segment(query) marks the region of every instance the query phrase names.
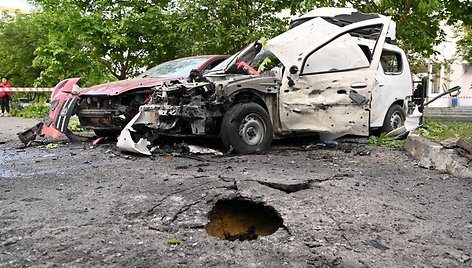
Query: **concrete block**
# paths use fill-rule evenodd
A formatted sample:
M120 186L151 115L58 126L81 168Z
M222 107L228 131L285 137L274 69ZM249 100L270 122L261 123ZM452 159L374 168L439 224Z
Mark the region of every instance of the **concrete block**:
M454 149L447 149L440 145L424 138L416 134L410 134L407 138L405 148L415 159L419 160L419 165L428 168L434 168L439 171L448 173L457 177L472 178L472 171L469 159L458 154L458 152ZM450 143L446 144L450 146Z
M449 138L451 139L447 139L441 142L441 145L445 148L451 149L456 148L460 148L466 151L470 154L472 154L472 145L468 142L465 140L461 138Z
M457 147L461 148L465 150L470 154L472 154L472 144L471 144L465 140L461 138L460 138L457 143Z

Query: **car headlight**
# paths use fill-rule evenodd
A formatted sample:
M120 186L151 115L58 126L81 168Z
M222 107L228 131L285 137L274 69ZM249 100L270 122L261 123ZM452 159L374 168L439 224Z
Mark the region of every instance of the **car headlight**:
M80 87L76 84L74 84L72 88L72 92L71 93L75 95L78 95L80 92Z

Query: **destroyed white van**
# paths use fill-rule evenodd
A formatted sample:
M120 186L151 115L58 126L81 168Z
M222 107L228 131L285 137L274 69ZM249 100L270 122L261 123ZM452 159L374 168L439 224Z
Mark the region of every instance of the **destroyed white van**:
M140 111L122 131L117 144L120 150L150 155L149 145L160 136L208 136L220 138L224 146L239 153L248 153L268 149L273 139L296 133L318 133L323 140L349 135L368 136L371 129L378 128L388 131L401 126L409 109L412 92L412 86L409 66L404 52L399 48L386 42L387 38L391 41L395 36L395 23L388 17L376 14L363 14L351 9L320 9L293 21L291 29L265 42L258 40L221 63L203 77L187 83L177 82L156 87L150 104L141 106Z

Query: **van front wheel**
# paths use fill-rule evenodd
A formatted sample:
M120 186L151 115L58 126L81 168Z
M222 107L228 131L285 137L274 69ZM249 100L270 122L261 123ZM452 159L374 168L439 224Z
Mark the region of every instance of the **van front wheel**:
M389 109L386 115L382 129L382 133L383 132L387 133L404 125L405 121L406 114L401 106L397 104L393 104Z
M266 110L256 103L238 103L229 109L225 114L222 121L220 135L222 142L226 149L230 149L232 147L238 153L252 153L267 150L271 144L273 136L273 127L269 115Z

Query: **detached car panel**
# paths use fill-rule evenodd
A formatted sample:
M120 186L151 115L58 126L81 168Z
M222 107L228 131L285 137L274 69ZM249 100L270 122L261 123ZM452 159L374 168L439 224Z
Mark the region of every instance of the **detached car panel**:
M50 101L50 108L48 113L42 121L30 129L18 134L19 138L24 144L28 144L34 140L37 135L43 135L55 138L72 137L72 133L68 132L67 128L71 116L75 111L76 105L78 100L77 91L78 93L77 83L81 78L71 78L59 82L51 94Z

